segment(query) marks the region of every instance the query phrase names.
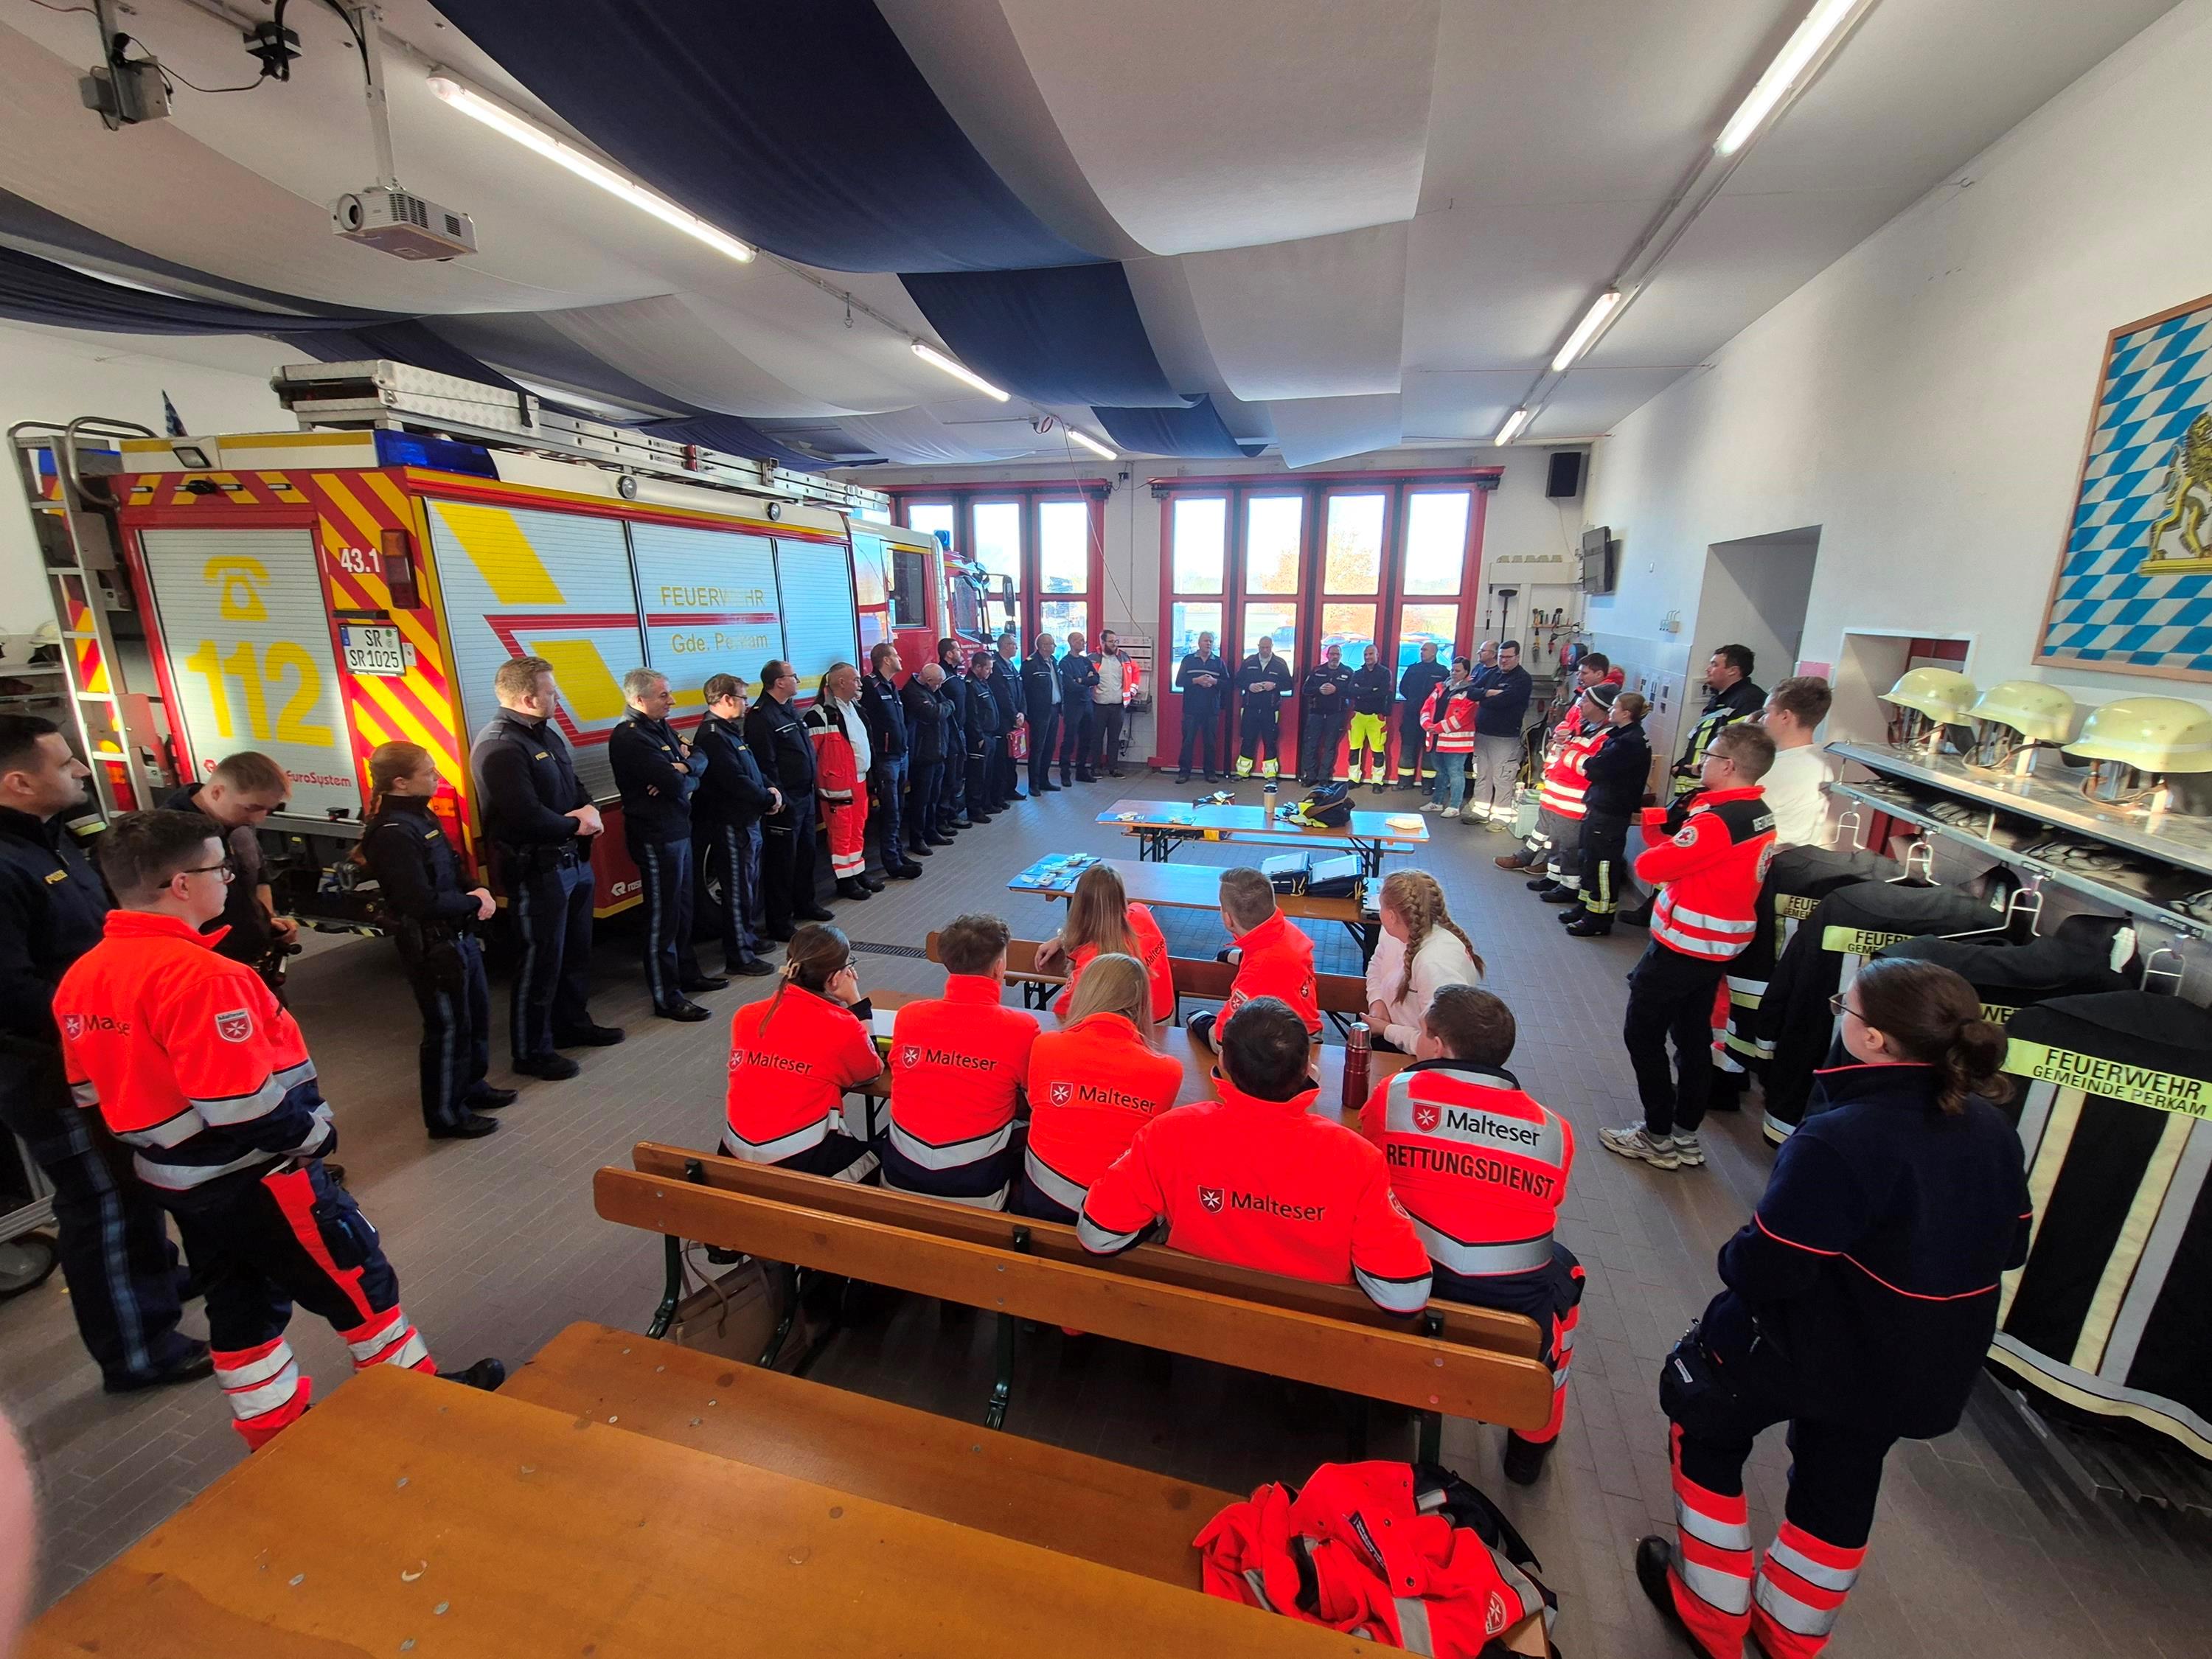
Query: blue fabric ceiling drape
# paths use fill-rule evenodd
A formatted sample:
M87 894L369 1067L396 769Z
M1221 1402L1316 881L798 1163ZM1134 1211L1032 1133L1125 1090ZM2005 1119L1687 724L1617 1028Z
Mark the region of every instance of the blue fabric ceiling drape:
M1051 230L1014 195L959 129L871 0L656 0L649 6L599 0L440 0L443 14L579 131L647 182L723 229L793 259L839 270L920 272L1068 265L1094 258Z
M1231 459L1255 457L1266 448L1265 443L1240 443L1227 428L1208 395L1200 395L1189 407L1176 409L1094 406L1093 411L1116 446L1137 453L1193 459Z
M752 459L775 461L781 466L798 471L819 471L836 463L793 448L740 417L719 413L702 412L694 415L639 422L638 430L678 443L693 444Z
M303 335L373 328L398 320L388 313L368 312L341 313L308 307L303 314L264 310L160 293L109 281L11 247L0 246L0 318L57 326L134 334L214 335Z
M1154 354L1123 270L1117 263L1043 269L905 275L902 282L948 348L961 362L1000 386L1041 403L1182 408L1188 400L1172 390Z

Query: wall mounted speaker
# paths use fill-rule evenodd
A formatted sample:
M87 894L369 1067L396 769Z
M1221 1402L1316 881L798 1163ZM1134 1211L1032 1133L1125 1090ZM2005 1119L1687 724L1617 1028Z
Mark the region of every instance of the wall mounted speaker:
M1547 497L1553 500L1573 499L1581 495L1587 455L1585 452L1560 450L1550 453L1547 461Z

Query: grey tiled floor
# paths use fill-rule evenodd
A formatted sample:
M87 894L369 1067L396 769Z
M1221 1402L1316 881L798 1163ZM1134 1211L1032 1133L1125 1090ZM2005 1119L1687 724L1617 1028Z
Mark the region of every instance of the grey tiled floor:
M1572 1119L1583 1145L1562 1224L1590 1274L1565 1436L1539 1486L1510 1488L1496 1475L1497 1431L1449 1424L1445 1455L1498 1497L1543 1559L1565 1606L1558 1637L1569 1659L1621 1659L1674 1650L1626 1569L1634 1539L1670 1515L1655 1372L1670 1342L1711 1292L1713 1251L1755 1201L1770 1160L1752 1122L1715 1119L1707 1168L1670 1176L1602 1156L1593 1132L1629 1116L1632 1090L1617 1036L1625 973L1644 936L1574 942L1490 858L1504 840L1431 820L1438 844L1427 858L1522 1024L1516 1071L1534 1092ZM384 1232L412 1313L445 1364L496 1352L517 1362L577 1318L641 1327L658 1294L658 1243L594 1218L589 1176L642 1137L711 1146L724 1071L723 1023L684 1028L649 1019L629 934L611 928L601 938L598 1014L630 1028L629 1043L582 1056L586 1075L568 1084L532 1084L490 1139L433 1146L422 1139L414 1098L415 1012L381 941L330 942L300 960L293 998L337 1111L353 1188ZM2054 1485L2003 1407L1984 1400L1958 1433L1892 1455L1870 1565L1832 1650L1841 1657L2212 1654L2212 1528L2150 1511L2087 1505ZM118 1401L100 1395L57 1282L0 1308L0 1398L31 1440L44 1498L43 1595L58 1595L151 1528L241 1455L211 1384ZM1344 1447L1336 1402L1251 1375L1042 1333L1024 1346L1011 1429L1232 1489L1304 1474ZM1131 776L1024 805L930 860L926 878L836 909L856 942L910 945L959 909L997 909L1024 935L1041 936L1058 913L1042 900L1004 892L1006 877L1046 850L1130 851L1090 818L1117 793L1173 793ZM908 1301L842 1337L815 1371L821 1380L978 1418L992 1370L990 1322ZM1786 1453L1778 1432L1763 1442L1752 1465L1753 1522L1770 1531L1784 1493ZM305 1318L293 1328L301 1357L327 1386L346 1374L342 1345ZM938 971L912 957L869 954L863 977L883 988L930 989ZM1171 926L1179 950L1201 949L1213 924L1188 915ZM1319 929L1326 965L1346 968L1340 932ZM709 1000L721 1011L772 981L742 981ZM1227 847L1187 851L1190 861L1234 862Z

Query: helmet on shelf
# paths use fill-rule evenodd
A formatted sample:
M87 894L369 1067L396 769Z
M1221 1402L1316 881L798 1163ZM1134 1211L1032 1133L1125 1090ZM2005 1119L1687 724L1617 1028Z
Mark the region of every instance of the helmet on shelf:
M2101 705L2090 713L2077 739L2063 746L2068 754L2087 760L2115 762L2142 772L2163 774L2212 772L2212 712L2195 702L2160 696L2130 696Z
M1972 681L1957 671L1923 665L1906 672L1881 700L1893 705L1887 738L1891 746L1902 749L1938 748L1943 745L1945 728L1967 726L1977 691Z
M1975 727L1976 741L1967 757L1972 763L1988 768L2000 767L2034 746L2063 744L2072 733L2077 707L2070 696L2060 689L2035 681L2008 680L1984 690L1968 712Z

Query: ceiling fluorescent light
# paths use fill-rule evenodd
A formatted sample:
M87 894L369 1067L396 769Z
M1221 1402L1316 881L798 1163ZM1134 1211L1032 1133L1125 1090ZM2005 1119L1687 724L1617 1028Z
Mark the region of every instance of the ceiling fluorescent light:
M1079 428L1068 424L1064 428L1073 441L1104 459L1118 459L1116 452Z
M1586 350L1606 320L1620 302L1622 296L1618 289L1608 289L1599 295L1552 361L1551 370L1554 373L1563 372Z
M742 264L755 258L756 249L617 172L580 149L501 105L446 76L429 76L428 88L447 104L667 224Z
M1717 155L1729 156L1747 143L1855 9L1859 0L1818 0L1724 127L1714 147Z
M1510 445L1531 419L1531 412L1527 407L1520 407L1512 411L1496 435L1493 441L1498 447Z
M974 387L995 400L1003 403L1010 400L1010 393L996 386L952 358L920 339L912 341L912 349L917 356L945 373Z

